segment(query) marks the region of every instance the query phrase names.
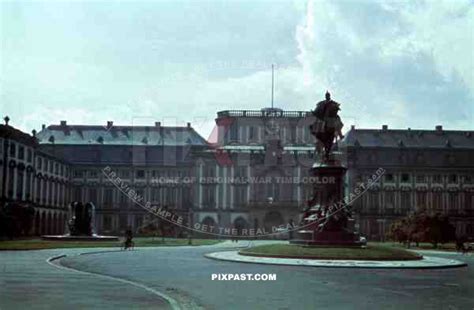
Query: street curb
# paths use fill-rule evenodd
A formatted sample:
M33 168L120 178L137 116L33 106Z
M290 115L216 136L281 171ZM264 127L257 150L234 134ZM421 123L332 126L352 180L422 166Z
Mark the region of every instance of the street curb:
M282 258L260 257L240 255L237 251L222 251L218 252L208 253L203 256L214 260L240 263L278 265L310 267L329 268L354 268L377 269L441 269L467 267L467 263L452 259L448 259L436 257L426 256L421 260L409 261L384 261L340 260L307 259L291 258ZM437 265L433 263L437 261Z
M183 309L177 301L173 298L168 295L158 291L146 285L116 277L111 276L103 274L85 271L80 270L65 266L60 264L59 260L68 256L65 254L61 254L55 256L49 257L46 261L48 264L58 269L60 269L74 272L98 277L116 281L134 286L145 290L165 300L170 306L174 310L181 310ZM99 252L95 252L91 253L85 252L77 254L78 255L97 254L109 252L118 252L116 251L103 251ZM56 263L54 262L59 261Z

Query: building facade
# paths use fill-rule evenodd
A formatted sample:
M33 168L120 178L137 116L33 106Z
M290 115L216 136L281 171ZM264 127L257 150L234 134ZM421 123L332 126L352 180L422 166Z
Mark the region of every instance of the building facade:
M379 167L384 169L384 175L359 199L354 202L354 209L361 232L371 240L383 240L392 222L408 213L422 208L434 213L440 213L449 216L450 220L456 227L457 235L474 236L474 131L461 131L443 130L442 126L438 126L433 130L391 130L385 125L380 129L357 129L353 126L346 136L343 146L348 168L348 190L352 189L369 178Z
M153 126L118 126L110 122L101 126L87 126L69 125L64 120L58 125L43 126L40 132L31 136L7 126L0 127L1 148L3 173L0 182L4 191L3 200L34 204L37 212L33 233L41 234L63 231L68 204L73 201L93 202L97 212L95 227L99 234L119 234L129 226L137 231L150 218L145 210L124 191L131 187L144 203L165 207L195 223L228 228L259 228L270 234L279 226L298 222L312 194L309 172L314 162L314 140L309 131L309 126L313 121L311 113L303 111L284 111L273 107L260 110L241 110L221 111L216 114L215 141L205 141L191 126L175 127L163 126L158 122ZM368 191L353 203L353 209L360 232L371 240L383 240L392 222L419 208L423 208L449 215L459 234L474 235L474 140L472 131L448 131L439 126L434 130L393 130L384 125L380 130L351 128L338 145L348 169L345 184L347 194L381 167L385 173ZM108 179L103 169L114 172L122 181L119 187Z
M70 199L69 192L70 166L68 162L60 159L40 149L37 139L8 125L8 119L6 116L4 125L0 125L0 158L1 170L0 186L2 190L1 201L3 206L14 203L18 205L34 207L34 218L30 233L38 235L43 234L58 234L64 232L67 215L67 208Z
M301 181L308 177L309 169L313 163L314 144L308 128L312 117L309 113L302 111L284 111L273 107L260 110L235 110L218 112L216 120L217 141L206 150L196 155L199 159L197 175L201 177L197 185L198 201L196 208L198 216L196 220L210 225L236 228L261 229L270 234L278 227L292 222L297 223L311 192L311 185Z
M110 122L103 126L90 126L68 125L66 121L61 121L59 125L46 126L37 135L42 150L57 157L68 161L72 166L70 177L70 201L91 202L96 206L96 231L103 234L120 233L129 227L136 230L143 226L148 213L125 192L125 188L132 188L141 201L169 208L178 214L186 215L196 199L192 182L172 182L176 179L191 179L195 177L195 162L194 153L207 148L207 142L189 125L182 127L174 127L162 126L159 121L153 126L117 126ZM115 173L121 180L121 186L114 185L104 172L106 168Z

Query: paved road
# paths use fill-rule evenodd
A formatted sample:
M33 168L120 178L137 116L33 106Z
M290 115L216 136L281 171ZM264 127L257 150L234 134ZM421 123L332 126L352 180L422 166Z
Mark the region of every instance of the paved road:
M69 256L60 261L65 266L95 273L110 275L142 284L166 294L190 307L212 309L434 309L474 309L474 256L448 255L457 259L467 261L470 266L465 268L434 270L383 270L341 269L245 264L212 260L202 257L206 253L226 248L227 243L216 247L201 247L143 248L127 252L116 252L75 256L80 250L59 250L16 252L0 252L0 309L48 308L61 309L96 309L113 308L118 309L145 308L166 309L167 305L163 299L145 290L125 283L55 268L45 263L46 258L67 251ZM276 273L277 281L266 282L236 281L211 281L212 273Z
M14 251L0 251L0 309L109 309L127 309L138 308L143 309L170 308L165 300L142 289L123 283L113 281L71 271L59 269L46 263L47 258L66 252L70 255L85 250L69 250Z

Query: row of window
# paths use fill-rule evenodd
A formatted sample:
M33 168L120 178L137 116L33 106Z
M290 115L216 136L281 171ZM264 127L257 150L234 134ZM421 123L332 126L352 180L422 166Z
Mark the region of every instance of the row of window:
M67 194L66 185L41 179L37 179L34 183L33 173L18 173L18 170L13 167L9 167L7 177L8 181L7 188L7 197L20 200L33 200L41 204L63 205L65 203ZM33 186L36 181L36 192L33 191Z
M292 126L291 128L281 127L276 124L265 127L253 125L247 126L240 126L236 123L231 125L226 134L226 141L253 142L260 142L264 139L266 135L271 133L279 135L282 141L290 141L298 143L307 143L311 142L308 126L300 127ZM240 138L241 135L243 139Z
M9 149L8 156L15 159L24 161L25 160L30 163L32 162L33 158L33 153L32 149L24 146L25 145L15 143L15 142L10 141L10 143L8 147ZM0 154L3 154L4 144L4 142L2 138L0 145Z
M185 188L169 188L165 189L155 188L151 188L149 196L143 189L135 189L136 197L141 197L141 202L144 203L148 202L166 205L178 206L191 203L191 189ZM104 206L109 207L115 204L127 204L130 200L129 196L117 189L111 188L103 188L102 200L100 194L102 191L96 188L89 188L84 191L79 186L73 189L73 200L78 201L90 201L100 207Z
M152 170L148 175L153 178L168 177L184 177L189 176L189 171L183 170ZM118 176L122 178L127 179L133 175L135 179L145 179L148 171L140 169L138 170L118 170ZM81 178L85 177L90 178L98 178L102 171L98 169L94 170L86 170L76 169L73 174L74 178Z
M414 193L408 192L400 192L398 201L396 198L397 193L391 192L385 192L383 196L378 192L369 192L363 201L365 209L378 208L382 206L386 209L394 209L394 208L410 210L414 204L419 207L431 207L434 209L440 210L446 207L449 209L457 209L461 206L460 199L463 196L464 202L461 209L469 210L474 209L474 193L463 193L451 192L447 193L437 192L430 193L418 192ZM445 196L447 200L443 200Z
M431 183L443 184L446 180L449 183L457 183L460 181L465 184L473 184L473 180L474 180L472 175L460 175L454 174L444 175L438 174L432 175L418 174L412 175L408 173L401 173L400 175L391 173L386 173L383 178L384 182L389 183L396 182L397 178L401 183L409 183L413 181L417 183L427 183L431 181ZM359 176L355 179L359 182L363 182L362 176ZM368 175L367 177L364 179L368 179Z

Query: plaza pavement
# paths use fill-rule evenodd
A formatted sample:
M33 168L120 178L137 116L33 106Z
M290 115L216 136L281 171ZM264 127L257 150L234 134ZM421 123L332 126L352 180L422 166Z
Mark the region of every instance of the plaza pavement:
M248 264L211 260L203 256L208 253L229 250L236 246L246 246L250 243L241 241L237 244L228 241L216 246L139 248L134 251L105 252L87 255L76 255L82 252L99 252L103 249L66 249L31 251L0 252L0 309L148 309L166 309L171 307L167 301L152 291L160 292L175 301L184 309L400 309L472 309L474 305L474 255L464 256L456 254L444 254L439 256L451 257L467 262L469 267L435 270L380 270L321 268ZM211 281L212 273L275 273L277 281ZM47 258L63 254L68 256L55 262L65 267L87 272L87 274L55 267L46 262Z

